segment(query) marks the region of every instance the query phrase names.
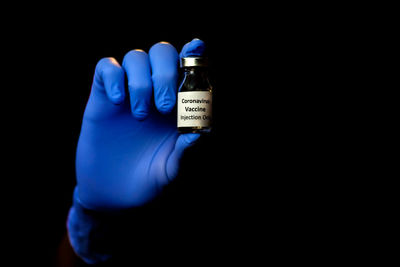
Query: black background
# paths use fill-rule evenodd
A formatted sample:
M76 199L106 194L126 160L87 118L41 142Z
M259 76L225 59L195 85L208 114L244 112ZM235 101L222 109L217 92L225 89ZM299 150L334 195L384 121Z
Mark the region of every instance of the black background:
M7 31L5 55L10 85L3 89L4 152L7 156L4 174L5 231L7 246L14 261L40 262L44 267L55 261L65 230L66 216L72 201L72 192L75 185L74 160L81 122L97 60L111 56L121 62L124 55L132 49L140 48L146 51L156 42L169 41L179 51L184 44L194 38L199 38L206 42L211 63L210 74L215 90L215 127L213 133L188 151L179 176L152 205L147 214L153 214L159 222L140 231L148 232L157 225L171 234L160 242L154 234L147 240L150 252L153 244L179 243L171 257L182 258L183 247L189 247L196 252L191 260L206 259L216 255L222 261L247 260L268 255L283 255L284 260L294 257L307 257L311 251L319 250L318 244L335 234L341 223L332 215L342 193L335 195L338 167L344 164L334 151L340 150L340 137L342 133L332 126L335 122L330 107L336 96L333 90L337 84L335 77L339 72L336 64L342 44L340 39L334 38L336 27L324 19L324 11L317 14L298 12L296 8L279 10L271 8L261 12L256 8L231 11L206 5L190 15L181 11L166 14L161 7L145 19L139 15L146 11L136 8L130 15L123 12L124 6L114 6L118 12L85 11L63 15L54 12L44 17L39 16ZM304 247L311 249L303 253L298 253Z

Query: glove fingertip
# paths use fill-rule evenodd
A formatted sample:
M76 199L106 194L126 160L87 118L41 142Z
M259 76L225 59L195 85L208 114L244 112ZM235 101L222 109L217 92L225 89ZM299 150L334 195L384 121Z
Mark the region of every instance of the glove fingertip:
M199 56L203 55L203 54L205 50L205 43L201 40L197 38L195 38L190 42L183 46L182 50L180 54L181 59L182 57Z
M188 133L186 134L182 134L182 137L186 144L188 145L192 145L199 139L200 135L199 133Z

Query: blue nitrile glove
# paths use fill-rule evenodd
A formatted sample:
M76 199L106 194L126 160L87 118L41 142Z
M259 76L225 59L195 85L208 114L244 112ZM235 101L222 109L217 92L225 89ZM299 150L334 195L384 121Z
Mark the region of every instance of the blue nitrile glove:
M199 138L199 134L179 134L177 131L175 107L177 97L179 56L175 48L169 43L161 42L156 44L150 49L148 54L140 50L133 50L126 54L121 67L115 59L107 58L100 60L96 67L91 93L85 111L76 156L76 165L77 185L74 195L74 204L70 211L67 224L70 240L75 252L89 264L106 259L108 255L97 254L91 249L89 234L93 229L94 222L93 211L102 212L121 210L143 205L155 197L166 184L176 177L183 152ZM195 39L184 46L180 54L181 57L202 55L205 45L200 39ZM125 95L124 80L126 74L128 82L128 95ZM91 214L85 214L86 209Z

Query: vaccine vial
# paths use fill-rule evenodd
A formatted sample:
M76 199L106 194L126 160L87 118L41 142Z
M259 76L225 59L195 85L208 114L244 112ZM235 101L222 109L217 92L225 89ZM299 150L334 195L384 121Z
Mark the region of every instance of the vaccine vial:
M187 57L181 59L181 66L184 70L185 75L178 92L177 113L177 125L179 133L207 133L211 131L212 121L212 87L208 78L208 63L206 58L202 57Z

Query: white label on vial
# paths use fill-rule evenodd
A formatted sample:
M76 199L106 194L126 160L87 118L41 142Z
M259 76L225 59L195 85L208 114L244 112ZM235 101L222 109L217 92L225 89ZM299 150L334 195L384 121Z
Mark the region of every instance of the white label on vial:
M211 121L212 109L211 111L212 103L212 93L208 91L192 91L188 92L178 92L178 107L177 112L178 116L177 121L178 127L211 127Z

